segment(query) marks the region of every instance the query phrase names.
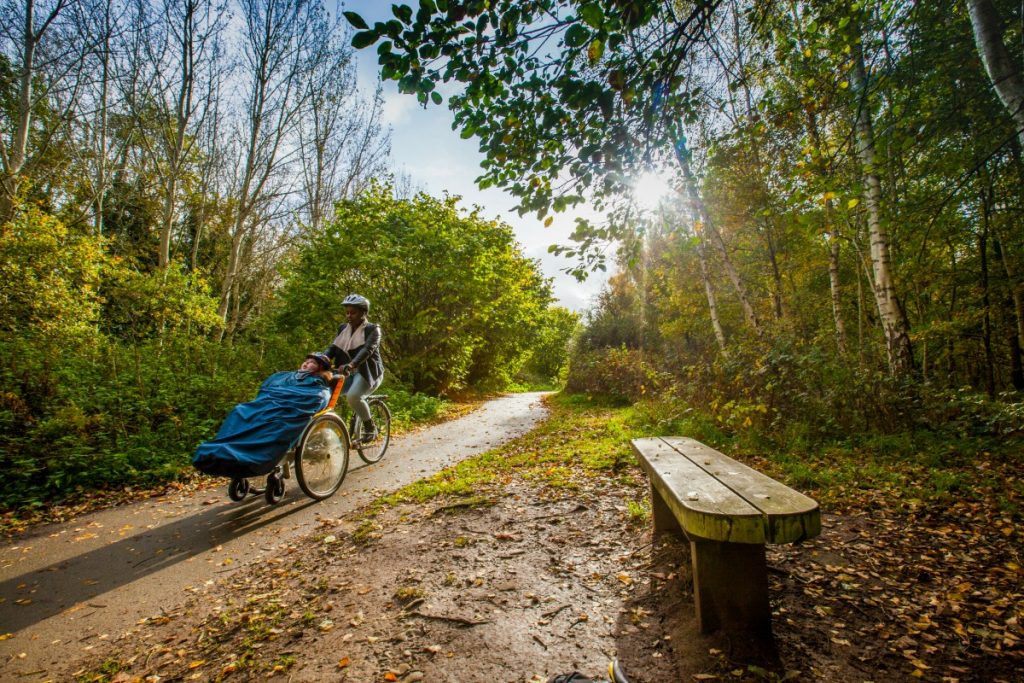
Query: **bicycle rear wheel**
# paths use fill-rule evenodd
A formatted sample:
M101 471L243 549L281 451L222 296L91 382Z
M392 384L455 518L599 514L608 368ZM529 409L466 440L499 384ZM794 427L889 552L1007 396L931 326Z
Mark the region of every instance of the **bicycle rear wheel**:
M383 399L371 397L367 399L372 420L377 430L376 438L368 442L356 441L356 448L362 460L368 464L376 463L382 459L390 443L390 432L391 414ZM362 428L361 421L355 416L354 421L353 439L359 439L362 435Z
M338 416L329 413L315 418L304 432L296 449L295 465L296 477L300 487L306 495L317 500L323 500L334 494L341 485L347 473L349 456L349 438L343 422Z

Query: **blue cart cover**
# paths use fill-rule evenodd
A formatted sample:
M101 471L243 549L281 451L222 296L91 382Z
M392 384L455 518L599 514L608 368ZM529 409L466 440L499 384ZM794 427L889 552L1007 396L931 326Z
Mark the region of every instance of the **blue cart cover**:
M300 436L311 415L324 408L330 399L330 391L323 380L316 376L302 371L284 371L273 374L265 380L253 401L237 405L228 415L214 439L201 444L196 450L192 462L197 469L207 474L234 477L260 476L269 473Z

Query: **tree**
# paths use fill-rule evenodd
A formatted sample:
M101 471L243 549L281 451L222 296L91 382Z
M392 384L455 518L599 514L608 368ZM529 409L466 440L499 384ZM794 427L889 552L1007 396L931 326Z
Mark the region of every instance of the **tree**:
M361 196L339 202L335 215L322 232L313 235L287 269L276 316L278 333L290 335L292 347L309 348L325 347L334 336L339 322L339 301L352 291L371 299L370 319L382 324L384 364L399 380L418 391L441 394L467 386L501 388L517 373L535 349L551 298L550 285L541 275L537 263L522 256L509 226L482 218L478 211L460 210L457 197L434 198L422 193L406 200L395 198L391 188L373 183Z
M1019 60L1012 56L1005 43L1005 31L1002 18L993 0L966 0L976 45L986 70L996 92L1007 111L1014 121L1018 137L1024 145L1024 76L1019 65Z
M442 102L437 83L455 81L466 87L450 104L463 137L478 137L484 158L479 185L504 187L520 200L520 212L535 211L542 217L551 209L559 211L582 201L584 192L601 199L626 191L630 177L653 162L672 163L674 144L682 138L679 124L691 118L694 101L684 87L683 67L690 49L700 41L719 0L684 5L614 0L542 0L525 3L513 0L454 2L422 2L417 11L405 5L394 6L395 19L369 27L357 13L345 12L351 24L358 30L351 43L361 49L377 43L382 78L397 80L400 91L416 95L422 104Z
M16 102L9 117L3 117L4 129L0 135L0 223L13 218L16 200L24 190L26 177L38 170L32 165L45 151L52 138L77 104L77 94L82 84L80 68L84 57L93 48L89 43L77 41L73 25L69 19L71 3L66 0L53 0L43 3L32 0L5 0L0 6L0 11L7 19L0 35L4 55L13 69L15 84ZM38 119L40 107L58 107L57 116ZM62 91L64 96L59 103L56 97Z
M289 144L308 101L309 93L304 84L314 65L310 57L318 52L310 48L317 44L318 30L322 28L321 7L297 0L241 0L243 27L241 36L243 57L240 75L244 79L243 94L245 110L232 135L237 164L230 188L234 209L230 235L231 243L227 267L221 286L219 314L228 328L230 305L238 312L240 302L240 277L244 274L246 250L256 246L260 230L279 205L287 191L284 170L292 159Z

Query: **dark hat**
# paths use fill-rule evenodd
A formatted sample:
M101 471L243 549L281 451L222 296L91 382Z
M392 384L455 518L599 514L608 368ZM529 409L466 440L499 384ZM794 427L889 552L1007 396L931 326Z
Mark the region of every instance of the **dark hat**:
M331 365L331 360L325 353L321 352L314 352L307 354L306 359L315 359L325 370L330 369Z

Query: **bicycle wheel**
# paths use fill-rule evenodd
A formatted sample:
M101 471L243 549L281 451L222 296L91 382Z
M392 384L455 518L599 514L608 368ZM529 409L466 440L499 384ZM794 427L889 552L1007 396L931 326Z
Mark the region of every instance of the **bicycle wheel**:
M377 435L373 440L368 442L356 441L356 448L362 460L368 464L376 463L382 459L388 447L390 440L390 427L391 417L389 409L383 400L378 398L369 398L368 403L372 420L377 429ZM353 438L362 437L360 419L354 418L355 428L353 432Z
M341 485L347 473L349 454L349 438L343 422L339 417L333 414L326 414L315 418L305 431L296 449L295 465L296 477L300 487L308 496L317 500L323 500L334 494Z

